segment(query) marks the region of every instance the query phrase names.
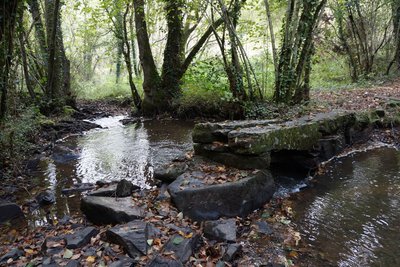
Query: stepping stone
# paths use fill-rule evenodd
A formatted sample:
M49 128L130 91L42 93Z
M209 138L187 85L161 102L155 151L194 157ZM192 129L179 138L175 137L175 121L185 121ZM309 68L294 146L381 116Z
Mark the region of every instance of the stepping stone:
M205 222L204 231L204 233L206 237L212 240L220 241L235 242L237 237L236 234L237 229L236 224L236 220L234 219L231 219L227 220L209 221Z
M145 214L144 209L136 206L135 203L131 197L123 198L100 197L92 196L87 196L81 200L81 209L86 216L91 221L96 224L120 224L128 222L133 220L140 219L144 218Z
M123 225L116 226L107 230L106 235L109 242L117 244L123 247L126 252L130 257L134 258L142 256L147 254L147 241L149 236L148 231L149 228L147 223L142 221L133 221Z
M154 173L154 179L156 179L166 183L170 183L174 181L178 177L186 171L188 167L186 163L184 162L174 162L171 164L169 164L155 168Z
M90 196L108 197L116 197L116 194L117 184L111 184L106 187L102 187L96 190L89 193L87 194Z
M79 230L73 234L65 236L66 243L66 247L69 249L75 249L83 247L90 243L92 237L95 237L99 232L99 230L93 227L86 227L85 229Z

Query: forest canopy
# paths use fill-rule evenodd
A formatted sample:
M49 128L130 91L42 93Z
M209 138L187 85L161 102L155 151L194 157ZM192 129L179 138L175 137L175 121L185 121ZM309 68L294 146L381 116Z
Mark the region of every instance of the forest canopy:
M356 83L364 83L397 75L400 64L400 1L396 0L224 0L196 1L174 0L84 0L72 1L50 0L4 0L0 6L1 96L0 115L2 119L19 114L28 107L37 107L43 115L65 112L66 107L75 108L77 99L130 99L134 111L145 115L170 114L192 116L212 114L225 107L232 116L243 117L255 103L305 104L309 102L311 88L321 89L350 87Z

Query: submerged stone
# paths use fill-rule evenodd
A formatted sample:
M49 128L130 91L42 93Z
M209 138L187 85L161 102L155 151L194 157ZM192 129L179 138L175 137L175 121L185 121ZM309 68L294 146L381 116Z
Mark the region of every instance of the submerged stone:
M215 220L221 217L233 217L240 216L244 217L256 209L261 207L272 198L272 196L275 191L274 181L271 174L267 171L261 171L235 182L228 182L224 184L208 185L190 173L181 175L178 179L169 186L169 191L173 201L179 210L192 219L200 221L207 220Z

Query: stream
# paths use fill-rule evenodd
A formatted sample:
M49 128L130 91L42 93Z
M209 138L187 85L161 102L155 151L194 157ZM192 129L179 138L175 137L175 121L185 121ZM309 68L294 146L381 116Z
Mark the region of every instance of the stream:
M380 148L362 152L358 152L343 158L336 159L327 164L325 173L316 177L314 186L300 191L306 184L302 181L287 177L279 182L277 195L286 195L296 192L293 210L296 215L296 222L303 239L326 260L334 266L400 266L400 154L397 150L389 148ZM39 167L33 174L32 178L41 190L48 189L56 191L56 203L47 210L39 209L33 212L29 222L33 226L45 225L50 215L57 218L80 213L80 193L64 196L61 191L77 183L95 183L100 180L117 181L126 178L142 188L150 188L152 184L153 167L163 165L178 157L182 157L187 151L192 149L191 133L193 128L193 123L173 120L167 121L146 121L124 126L120 121L124 116L117 116L94 120L104 128L91 130L80 136L73 136L57 142L52 156L41 160Z
M344 158L335 160L328 164L325 174L315 177L317 185L311 189L305 190L297 195L294 209L297 216L297 222L303 239L319 252L322 257L330 262L334 266L400 266L400 152L391 148L381 148L362 152L358 152Z
M175 158L184 156L186 152L192 148L191 133L193 126L192 122L172 120L165 120L161 121L153 120L131 124L124 126L120 121L124 116L117 116L98 119L93 122L103 127L102 129L93 129L80 136L73 136L57 142L52 156L41 159L38 169L31 175L39 190L49 189L55 192L57 202L48 210L38 209L32 215L30 222L34 226L46 224L50 213L52 217L61 218L66 215L72 215L80 213L80 193L73 194L68 196L62 195L62 189L70 187L77 183L95 183L99 181L118 181L122 179L130 180L134 184L143 188L148 188L152 186L153 168L158 165L162 165L170 162ZM28 196L22 196L19 198L28 198Z

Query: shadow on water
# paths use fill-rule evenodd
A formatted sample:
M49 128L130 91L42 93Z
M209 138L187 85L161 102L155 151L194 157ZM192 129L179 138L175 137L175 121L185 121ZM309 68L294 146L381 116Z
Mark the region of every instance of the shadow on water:
M316 187L297 194L294 209L296 213L297 221L304 239L336 266L400 266L400 152L393 149L382 148L364 152L360 152L344 158L332 161L327 168L326 173L315 178L317 182Z
M101 125L104 129L94 129L81 136L70 137L57 143L52 156L41 161L38 169L32 177L40 189L50 189L56 193L56 203L48 211L41 209L35 211L33 223L37 225L45 224L49 213L58 217L80 213L80 193L64 196L61 191L77 183L95 183L100 180L111 181L118 181L126 178L142 188L149 188L151 185L154 166L165 164L178 157L183 155L192 148L191 132L193 127L193 122L177 121L158 121L154 120L123 126L119 121L125 117L117 116L97 120L93 122ZM31 197L35 195L34 191Z

